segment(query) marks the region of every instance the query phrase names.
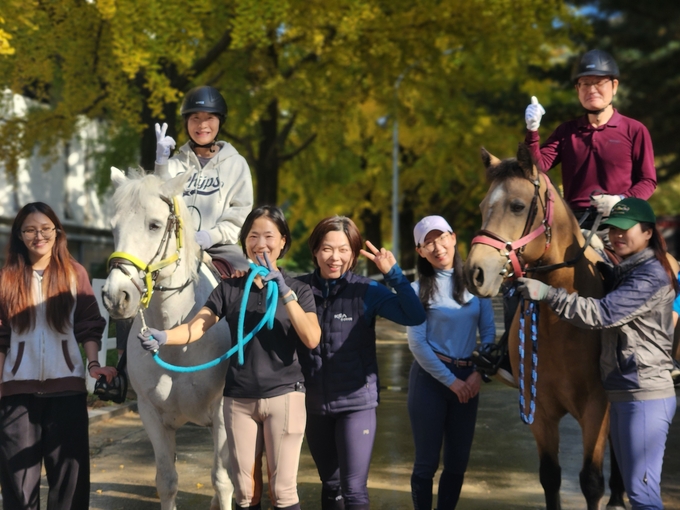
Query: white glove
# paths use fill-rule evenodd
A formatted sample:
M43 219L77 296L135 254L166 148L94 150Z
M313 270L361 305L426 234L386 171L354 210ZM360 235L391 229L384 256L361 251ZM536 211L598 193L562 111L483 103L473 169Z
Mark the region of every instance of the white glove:
M166 135L167 127L168 127L167 123L163 123L162 128L157 122L155 125L155 131L157 143L156 154L156 163L160 165L165 165L167 162L171 152L171 150L175 148L176 144L175 140L171 137Z
M623 199L620 195L598 194L600 195L592 195L590 201L592 206L596 207L598 213L602 213L603 217L609 217L612 207Z
M208 232L203 230L200 230L195 233L195 240L200 246L203 250L207 250L209 248L213 245L211 238Z
M538 102L536 96L532 96L530 105L528 105L525 111L525 119L528 130L533 131L537 131L539 127L542 116L546 113L543 107Z

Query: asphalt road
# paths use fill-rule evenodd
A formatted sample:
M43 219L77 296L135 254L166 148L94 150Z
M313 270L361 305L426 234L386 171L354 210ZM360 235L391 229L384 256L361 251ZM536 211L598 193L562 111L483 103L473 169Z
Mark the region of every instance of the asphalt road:
M458 509L467 510L524 510L544 508L542 490L538 480L538 461L534 442L529 429L519 420L516 391L497 382L483 385L475 439L470 463ZM369 478L371 508L378 510L406 510L412 508L410 496L410 476L413 458L413 447L406 405L407 376L412 358L400 329L384 326L379 329L379 349L381 380L384 388L378 412L378 431ZM91 509L147 510L160 508L154 485L155 469L152 449L136 412L129 413L90 425L92 460ZM188 424L178 431L179 509L209 508L212 492L210 481L211 443L209 430ZM578 484L581 456L580 430L574 420L567 416L561 424L562 502L565 510L586 508ZM680 419L676 415L668 441L662 484L663 496L667 509L680 509ZM320 485L316 471L305 444L298 476L299 491L303 509L319 509ZM262 509L271 508L267 500Z

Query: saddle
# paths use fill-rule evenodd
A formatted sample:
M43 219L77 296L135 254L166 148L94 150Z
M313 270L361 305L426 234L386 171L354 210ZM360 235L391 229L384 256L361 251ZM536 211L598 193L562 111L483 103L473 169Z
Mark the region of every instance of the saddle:
M234 274L234 267L227 259L216 256L212 256L204 251L203 256L203 263L211 272L218 281L221 280L231 278Z

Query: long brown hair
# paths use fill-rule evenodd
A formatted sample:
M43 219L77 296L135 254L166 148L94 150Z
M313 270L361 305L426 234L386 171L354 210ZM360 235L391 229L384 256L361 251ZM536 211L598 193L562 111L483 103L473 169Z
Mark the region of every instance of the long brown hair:
M640 225L642 231L652 230L652 235L649 241L649 246L653 251L657 259L661 263L670 279L671 284L676 294L680 291L680 285L678 281L678 275L674 274L667 256L667 246L663 237L654 223L641 222Z
M47 204L40 202L26 204L19 212L13 222L7 260L0 274L0 305L12 329L20 333L28 331L35 327L36 301L32 293L33 270L28 250L23 240L21 229L27 217L33 213L42 213L52 221L55 227L55 239L49 264L43 274L42 285L48 326L57 332L64 333L71 324L70 313L75 301L71 288L75 273L71 256L68 251L66 238L63 227L56 214Z
M428 309L437 291L436 274L434 268L427 259L419 255L417 261L417 268L419 276L419 298L424 308ZM453 299L462 306L466 305L465 297L466 285L464 274L464 264L458 249L455 249L453 260Z

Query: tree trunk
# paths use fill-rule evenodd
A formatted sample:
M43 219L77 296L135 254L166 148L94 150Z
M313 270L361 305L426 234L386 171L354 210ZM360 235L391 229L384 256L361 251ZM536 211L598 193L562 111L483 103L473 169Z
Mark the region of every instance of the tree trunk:
M256 206L265 205L277 205L278 176L280 161L279 162L278 133L278 101L275 97L269 104L267 108L267 114L260 119L261 137L257 159L255 162L256 188Z
M366 207L360 214L360 219L363 224L364 239L369 241L377 247L382 248L381 221L381 211L374 211Z
M399 224L400 246L401 258L397 257L400 262L401 268L405 270L415 268L417 255L415 251L415 245L413 235L413 228L415 224L414 211L414 205L413 200L408 198L410 195L405 193L402 202L401 210L399 213Z
M141 158L140 165L145 171L150 173L154 170L156 155L156 146L155 123L161 124L165 121L168 125L166 135L171 136L177 141L177 103L165 103L163 110L163 119L154 117L145 100L143 103L143 108L141 117L144 128L142 135L140 151ZM175 151L180 148L176 147Z

